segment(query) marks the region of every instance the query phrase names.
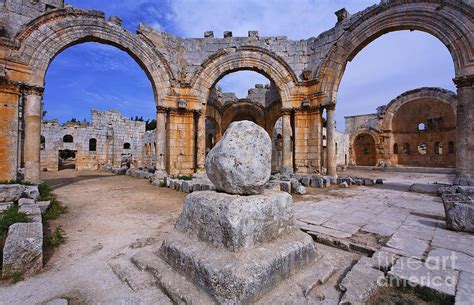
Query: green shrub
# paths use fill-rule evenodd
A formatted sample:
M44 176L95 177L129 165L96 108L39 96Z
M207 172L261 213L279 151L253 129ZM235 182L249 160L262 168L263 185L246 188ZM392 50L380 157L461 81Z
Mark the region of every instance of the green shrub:
M17 203L16 205L16 203L10 207L6 210L0 213L0 239L2 239L7 236L6 235L8 231L9 226L16 223L23 223L28 221L27 219L27 215L23 213L19 212L19 208Z
M44 236L44 243L45 247L52 248L53 248L57 247L65 242L65 233L61 226L57 226L51 233Z
M24 280L23 274L19 272L15 272L11 274L11 280L14 285L16 283Z
M178 176L178 179L183 180L192 180L193 178L193 176L191 175L185 175L181 176Z
M38 185L40 196L39 200L42 201L50 201L50 204L48 208L43 215L43 221L47 221L57 219L61 214L65 212L65 207L58 201L56 197L53 193L50 187L45 183L41 183L43 184Z
M159 187L166 187L166 183L164 182L160 182Z
M47 221L57 219L61 214L65 212L66 208L54 197L50 200L50 204L46 211L44 212L43 217L43 221Z

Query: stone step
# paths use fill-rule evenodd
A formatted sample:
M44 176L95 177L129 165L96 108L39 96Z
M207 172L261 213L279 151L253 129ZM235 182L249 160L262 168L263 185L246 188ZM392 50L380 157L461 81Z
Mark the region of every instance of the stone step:
M141 251L133 256L131 260L139 270L150 272L155 277L158 285L169 298L176 304L217 304L206 292L195 285L185 277L177 272L170 266L160 258L153 251Z
M156 279L152 275L137 268L132 263L129 258L124 258L119 260L115 259L108 263L110 267L116 276L133 291L136 292L149 287L156 285Z

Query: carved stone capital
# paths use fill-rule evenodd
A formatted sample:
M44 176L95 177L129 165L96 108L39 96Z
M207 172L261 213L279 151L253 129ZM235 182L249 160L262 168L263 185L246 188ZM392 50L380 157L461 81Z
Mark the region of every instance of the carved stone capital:
M21 87L23 93L27 95L35 95L42 96L44 92L44 87L33 86L25 84L22 84Z
M467 75L469 76L465 76L454 78L453 81L455 84L457 88L462 88L474 86L474 75Z

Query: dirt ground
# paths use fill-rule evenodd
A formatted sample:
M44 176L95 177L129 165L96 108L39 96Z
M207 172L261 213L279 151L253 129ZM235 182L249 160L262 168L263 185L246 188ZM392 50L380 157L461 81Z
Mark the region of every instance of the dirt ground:
M0 304L10 305L17 304L36 304L58 296L67 296L87 302L119 303L130 295L130 289L120 281L110 268L109 263L113 258L134 250L129 247L138 241L149 240L159 240L161 235L171 229L181 209L185 194L167 189L153 186L145 180L99 172L88 173L66 170L55 173L43 173L42 179L53 186L55 195L67 206L67 213L51 223L52 228L61 224L67 235L67 242L58 249L47 263L41 274L12 285L6 282L0 285ZM155 289L156 293L160 293L159 289Z

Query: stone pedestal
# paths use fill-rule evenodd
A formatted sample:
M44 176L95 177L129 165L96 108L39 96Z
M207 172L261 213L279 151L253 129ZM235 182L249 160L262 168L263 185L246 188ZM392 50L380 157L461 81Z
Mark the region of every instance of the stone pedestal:
M166 238L158 252L159 256L170 266L209 294L211 298L220 303L246 303L253 302L274 288L282 281L314 261L316 254L312 238L298 229L295 225L291 196L287 193L267 191L259 195L243 196L207 191L192 193L186 197L184 207L174 229Z

